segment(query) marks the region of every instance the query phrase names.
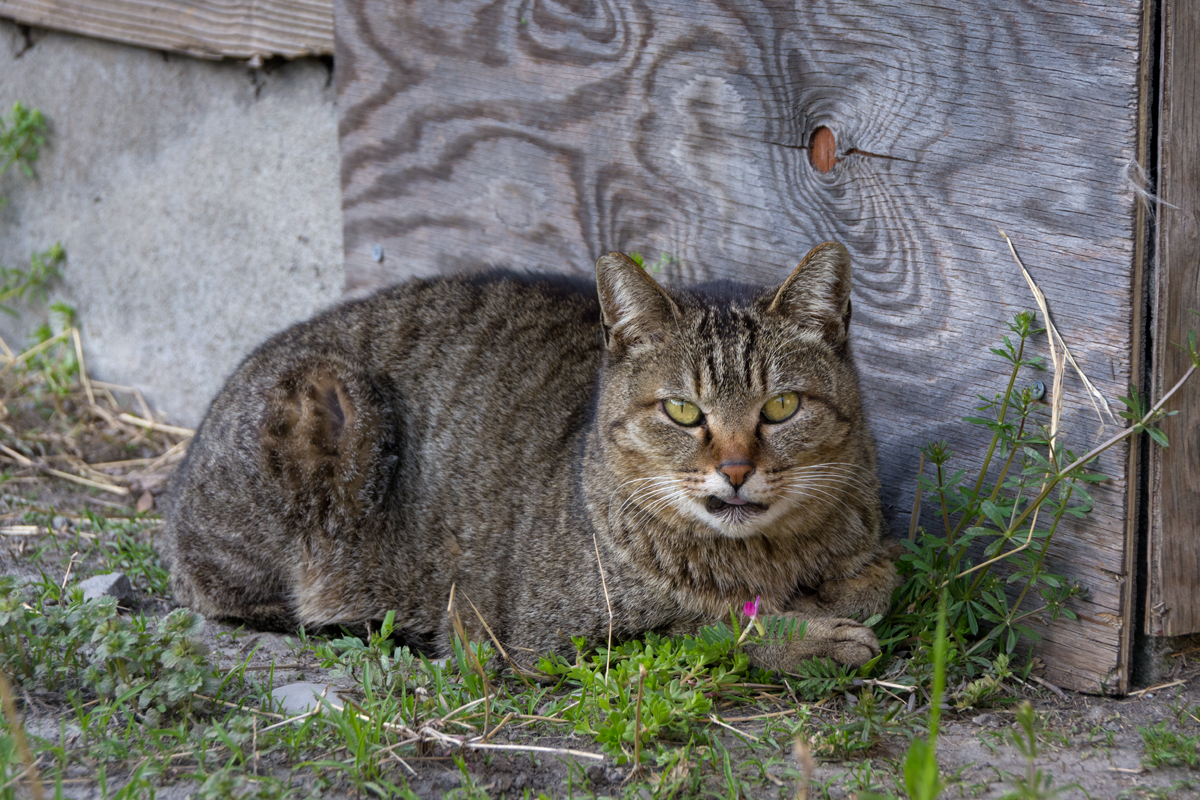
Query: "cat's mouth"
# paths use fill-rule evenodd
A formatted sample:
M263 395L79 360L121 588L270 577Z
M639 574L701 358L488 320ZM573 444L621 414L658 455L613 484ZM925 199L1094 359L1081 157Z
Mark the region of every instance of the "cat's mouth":
M706 501L706 510L710 513L725 521L732 522L743 521L767 510L766 505L748 501L735 495L727 500L711 494Z

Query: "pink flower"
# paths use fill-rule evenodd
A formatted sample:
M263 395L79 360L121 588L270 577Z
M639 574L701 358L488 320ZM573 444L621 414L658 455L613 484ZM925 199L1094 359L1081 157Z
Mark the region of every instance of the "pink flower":
M761 595L756 596L755 600L746 602L743 609L745 615L752 619L756 619L760 608Z

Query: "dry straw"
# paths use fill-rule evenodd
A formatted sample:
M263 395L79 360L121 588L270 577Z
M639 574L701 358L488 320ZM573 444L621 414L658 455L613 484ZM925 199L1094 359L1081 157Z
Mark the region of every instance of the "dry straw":
M0 338L0 378L3 382L0 400L0 429L10 444L0 446L0 460L16 467L13 478L31 480L44 475L126 499L140 492L144 505L150 502L149 489L163 485L171 469L181 460L194 433L191 429L168 425L155 418L141 392L136 388L91 379L88 374L79 330L73 326L17 355ZM33 364L36 356L48 357L56 345L72 348L78 368L78 385L49 395L58 410L48 427L40 417L32 424L10 410L10 402L41 383L49 385L46 374L36 369L18 370ZM160 452L152 458L87 463L84 451L121 449L144 446ZM124 395L129 401L123 405L116 396ZM88 502L109 505L95 497ZM140 413L131 413L129 405Z

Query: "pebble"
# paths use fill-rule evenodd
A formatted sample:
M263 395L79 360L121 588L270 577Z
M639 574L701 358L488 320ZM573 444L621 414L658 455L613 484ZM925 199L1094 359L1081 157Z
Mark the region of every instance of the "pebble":
M296 682L275 688L271 694L273 701L281 706L284 714L293 715L306 713L316 707L319 703L324 692L326 702L339 711L343 706L342 700L331 684L308 682Z
M128 578L121 572L93 576L77 584L83 591L84 601L96 600L106 596L116 597L119 606L130 607L136 602L136 595Z
M997 715L990 713L984 713L975 717L972 721L976 726L983 727L1000 727L1001 721Z

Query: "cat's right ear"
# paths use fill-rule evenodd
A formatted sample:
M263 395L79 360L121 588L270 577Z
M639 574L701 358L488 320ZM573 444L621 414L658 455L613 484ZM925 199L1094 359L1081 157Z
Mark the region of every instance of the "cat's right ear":
M680 316L678 307L656 282L635 262L624 254L613 252L600 258L596 264L597 284L606 346L613 349L660 342L665 338L668 327Z

